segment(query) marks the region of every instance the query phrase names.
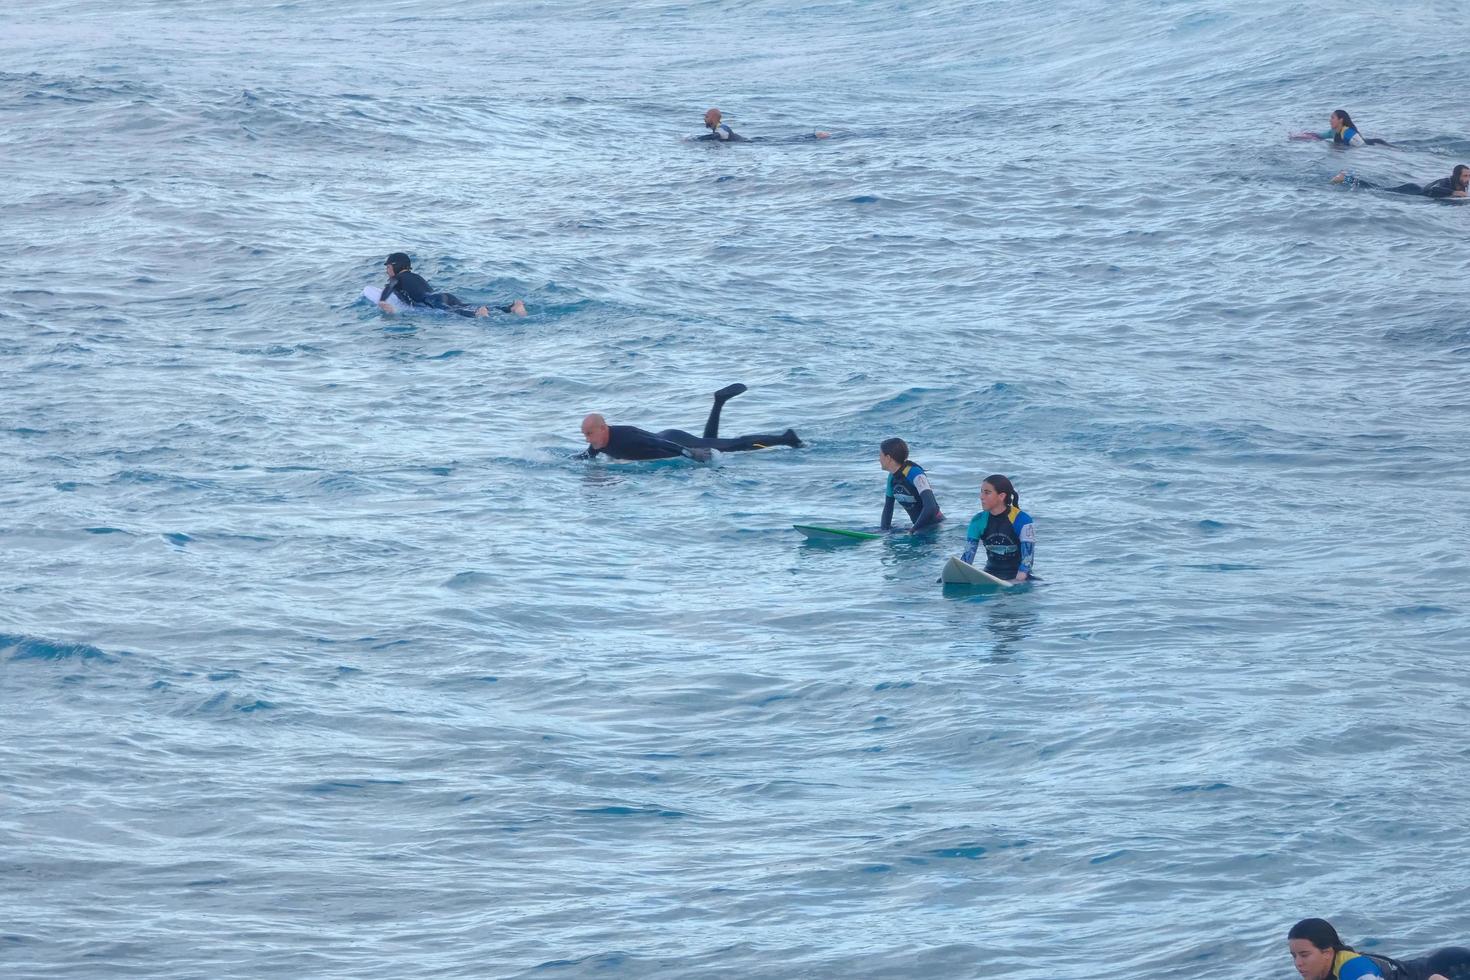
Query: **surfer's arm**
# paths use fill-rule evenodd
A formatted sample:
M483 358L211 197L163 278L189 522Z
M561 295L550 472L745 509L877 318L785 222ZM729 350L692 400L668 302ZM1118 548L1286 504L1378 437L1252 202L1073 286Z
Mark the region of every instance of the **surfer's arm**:
M895 502L895 498L891 496L885 496L885 501L880 523L880 529L885 532L891 530L892 518Z
M967 541L967 549L961 557L965 563L973 564L980 545L979 539L970 537Z
M913 521L910 533L915 533L937 523L939 512L937 500L932 490L924 489L920 494L921 512Z
M1017 582L1023 580L1030 576L1034 559L1035 537L1035 530L1034 523L1028 521L1019 529L1018 538L1019 536L1021 558L1016 578Z

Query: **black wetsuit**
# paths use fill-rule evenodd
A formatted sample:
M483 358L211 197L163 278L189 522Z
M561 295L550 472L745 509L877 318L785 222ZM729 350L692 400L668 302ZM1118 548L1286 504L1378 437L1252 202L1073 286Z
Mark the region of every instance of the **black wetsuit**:
M888 478L884 506L879 528L886 531L890 530L895 502L900 503L912 521L911 531L915 532L934 525L944 519L923 467L908 459Z
M1440 199L1451 197L1457 188L1453 185L1453 177L1445 177L1425 185L1420 185L1416 183L1407 183L1391 187L1385 187L1360 179L1356 181L1358 187L1368 189L1380 189L1397 193L1426 196L1431 198Z
M632 426L609 426L609 442L599 450L590 446L574 458L591 459L600 454L623 460L648 460L680 457L707 459L709 454L698 450L749 451L781 445L799 447L803 445L792 428L780 434L747 435L730 438L719 438L718 431L722 406L732 395L721 397L717 395L705 425L703 436L697 437L683 430L669 429L654 433Z
M479 305L466 303L449 292L433 292L424 278L408 269L396 274L385 286L380 297L380 302L386 302L390 296L396 296L408 305L433 308L463 316L474 317ZM510 312L511 305L493 307L503 312Z
M1419 958L1407 960L1397 960L1376 954L1366 953L1360 954L1374 961L1387 980L1426 980L1437 973L1451 980L1470 980L1470 949L1463 947L1445 947Z
M727 126L722 123L717 126L711 128L711 132L695 137L694 140L699 141L743 142L747 139L737 134Z

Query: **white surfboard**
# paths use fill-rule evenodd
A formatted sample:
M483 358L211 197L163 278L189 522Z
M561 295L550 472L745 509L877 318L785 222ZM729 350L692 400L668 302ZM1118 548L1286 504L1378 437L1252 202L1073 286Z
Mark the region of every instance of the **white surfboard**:
M362 291L362 296L374 305L378 305L383 289L383 285L369 285ZM398 296L391 294L387 301L398 314L409 308Z
M979 568L964 561L957 556L951 556L942 568L941 581L945 584L954 584L996 586L1011 589L1021 583L1005 580L992 575Z

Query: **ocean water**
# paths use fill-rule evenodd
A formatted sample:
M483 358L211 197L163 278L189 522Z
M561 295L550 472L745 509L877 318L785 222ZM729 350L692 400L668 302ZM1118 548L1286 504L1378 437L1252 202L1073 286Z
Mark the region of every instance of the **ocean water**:
M0 33L3 297L0 332L0 975L7 977L567 977L1286 978L1285 933L1298 917L1327 915L1350 941L1399 956L1470 939L1465 725L1470 608L1466 207L1328 184L1346 166L1372 181L1433 180L1470 157L1464 93L1470 38L1454 5L1178 3L367 2L27 2ZM750 385L725 411L726 433L796 427L808 447L722 456L714 464L574 462L581 416L698 431L715 388ZM993 471L1011 475L1038 527L1037 586L1013 595L944 590L935 582ZM805 543L792 522L874 526L883 503L878 441L907 438L948 516L938 536L830 548ZM480 301L527 300L529 318L384 317L357 296L399 248L434 285ZM1340 107L1395 148L1351 150L1285 140ZM710 104L754 145L690 144Z

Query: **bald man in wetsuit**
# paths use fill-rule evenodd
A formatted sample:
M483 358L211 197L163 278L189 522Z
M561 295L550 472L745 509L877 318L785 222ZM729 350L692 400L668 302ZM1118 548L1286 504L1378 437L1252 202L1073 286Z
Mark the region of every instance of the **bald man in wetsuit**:
M750 142L754 140L735 133L728 125L723 124L721 111L717 108L709 108L704 115L704 125L711 132L690 138L695 141ZM813 138L818 139L826 139L830 137L830 133L823 131L817 131L810 137L795 137L796 140ZM753 139L768 142L777 142L777 139L757 137Z
M720 438L718 432L721 412L725 402L747 390L746 385L735 383L717 392L702 434L699 438L683 430L669 429L654 433L634 426L609 425L602 415L594 413L584 417L581 428L589 448L572 458L592 459L601 454L623 460L647 460L684 457L703 462L710 460L712 449L724 452L749 451L783 445L798 448L804 445L792 428L775 435L767 434Z

